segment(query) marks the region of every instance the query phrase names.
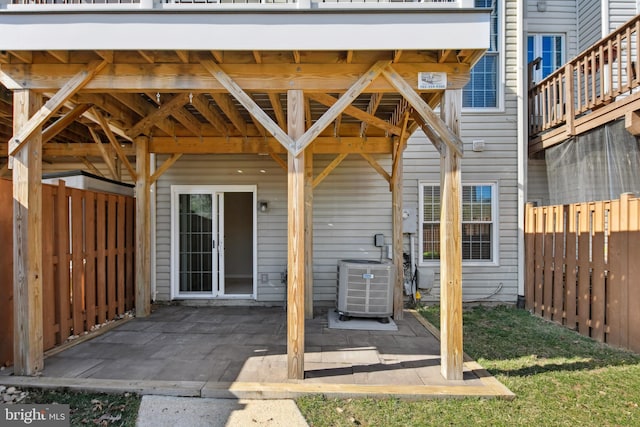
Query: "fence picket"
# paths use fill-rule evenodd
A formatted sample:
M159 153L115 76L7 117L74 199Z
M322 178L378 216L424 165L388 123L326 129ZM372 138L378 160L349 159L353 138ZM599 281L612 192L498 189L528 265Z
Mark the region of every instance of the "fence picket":
M536 216L536 225L535 244L536 248L535 255L535 277L534 300L534 312L539 315L542 315L543 294L544 276L544 258L543 260L544 228L545 221L544 212L545 212L544 208L538 208Z
M578 330L581 334L589 336L590 303L590 234L591 214L590 205L586 203L580 204L579 223L578 246L578 263L579 267L578 274Z
M96 262L95 239L96 234L95 207L95 193L88 191L85 195L85 251L84 255L86 264L85 277L85 281L86 297L85 301L86 313L86 326L87 330L91 330L96 323Z
M564 206L554 206L555 215L554 244L553 278L553 299L552 318L561 324L565 316L564 305L564 261L565 237L565 215Z
M548 206L546 210L544 236L544 275L543 298L543 315L546 320L551 320L553 300L553 268L554 232L554 206Z
M116 289L116 261L115 257L116 251L115 245L116 239L116 197L112 195L107 195L107 248L106 252L107 256L107 290L108 312L108 320L112 320L115 318L117 310Z
M117 251L116 255L117 259L117 305L119 314L123 314L125 310L125 248L125 207L124 196L117 197L117 213L116 222L117 237L116 241Z
M55 301L55 265L58 261L56 259L54 264L54 239L42 238L42 270L43 302L51 301ZM46 349L52 348L56 343L56 337L59 326L56 321L56 317L55 313L56 305L51 303L43 303L43 348ZM55 196L53 187L43 187L42 192L42 230L52 230L55 228L54 215L54 200Z
M574 330L576 326L576 293L577 263L576 253L577 249L576 240L577 236L576 229L576 206L572 204L568 205L567 214L566 256L565 285L565 298L566 326Z
M525 237L525 259L534 259L535 255L535 215L537 211L532 203L528 203L526 207L526 217L525 224L526 228ZM532 262L526 262L525 285L525 306L527 310L533 309L535 281L535 264Z
M609 244L608 248L609 252L609 271L607 283L607 324L610 330L606 341L613 345L624 345L621 333L621 323L626 316L623 312L626 306L626 302L622 297L622 290L626 285L627 276L622 270L623 259L626 255L627 244L626 240L628 233L622 231L628 229L628 219L625 211L629 208L621 201L612 201L609 218L610 224Z
M59 329L58 343L64 343L70 335L70 281L69 226L69 204L64 180L59 180L58 185L56 201L56 224L54 238L57 242L57 256L58 260L57 271L57 298L56 300Z
M628 333L628 348L640 354L640 262L637 261L640 259L640 199L636 198L629 201L629 227L627 268L628 274L626 301L628 302L628 307L627 311L629 316L626 325L626 330L622 332Z
M81 190L71 189L71 198L72 258L71 270L72 278L72 293L71 298L73 331L74 335L78 335L84 332L84 299L85 301L84 288L83 235L83 202Z
M598 202L594 204L593 225L592 252L591 296L591 336L600 342L604 342L605 322L605 202Z

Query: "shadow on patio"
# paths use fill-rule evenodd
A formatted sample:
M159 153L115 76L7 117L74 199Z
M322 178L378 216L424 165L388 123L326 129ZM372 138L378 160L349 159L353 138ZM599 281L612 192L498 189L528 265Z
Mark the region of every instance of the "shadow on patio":
M100 335L47 358L42 377L18 377L4 376L0 381L18 385L49 386L111 391L129 391L145 393L211 397L273 398L294 397L305 394L320 393L332 396L395 396L409 398L458 396L513 397L512 393L474 362L466 362L463 381L445 381L440 374L440 343L418 319L409 312L397 324L397 331L374 331L329 329L327 312L305 323L305 380L287 380L286 313L282 308L157 306L149 318L132 319Z

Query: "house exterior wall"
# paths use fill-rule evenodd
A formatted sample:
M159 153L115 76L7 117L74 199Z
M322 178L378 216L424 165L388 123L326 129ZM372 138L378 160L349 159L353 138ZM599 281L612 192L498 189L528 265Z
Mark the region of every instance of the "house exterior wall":
M268 212L257 214L257 301L279 303L285 302L286 284L281 281L281 274L287 266L287 181L286 172L268 156L250 155L185 155L177 162L157 181L156 190L156 299L168 301L171 297L171 185L257 185L257 200L268 201ZM365 259L380 260L381 250L373 245L373 234L382 233L386 236L386 243L391 244L391 196L388 183L361 158L356 155L349 155L333 172L314 189L314 257L313 261L314 277L314 301L335 301L336 294L337 262L342 259ZM314 166L316 176L333 160L333 156L315 155ZM383 156L377 160L388 170L391 162ZM260 279L263 274L268 274L268 283L262 283ZM165 159L161 156L157 156L158 165Z
M608 0L608 18L609 25L607 33L612 32L630 19L638 13L638 5L636 0Z
M602 38L602 0L584 0L576 3L577 7L578 44L578 51L581 51L587 48Z

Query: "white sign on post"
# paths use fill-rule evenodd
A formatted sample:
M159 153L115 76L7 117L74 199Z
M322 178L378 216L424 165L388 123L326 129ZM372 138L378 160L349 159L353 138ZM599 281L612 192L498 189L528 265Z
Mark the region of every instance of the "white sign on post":
M421 90L432 89L443 90L447 88L447 72L419 72L418 77L418 89Z

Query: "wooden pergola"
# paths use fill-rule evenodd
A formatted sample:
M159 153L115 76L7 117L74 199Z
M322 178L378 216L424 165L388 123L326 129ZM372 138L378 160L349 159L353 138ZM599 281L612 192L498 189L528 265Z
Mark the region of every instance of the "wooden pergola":
M64 50L4 51L0 57L0 82L5 86L0 102L1 152L9 157L2 172L12 169L14 192L14 252L15 374L32 375L43 368L42 329L41 200L42 161L70 160L82 162L90 172L99 173L97 162L104 162L111 178L130 180L136 184L136 316L144 317L150 313L150 186L184 154L260 153L269 155L288 172L288 377L304 378L304 318L312 316L312 224L313 188L349 155L360 155L389 183L393 207L393 257L396 271L394 318L403 317L402 245L402 156L408 137L420 127L440 152L442 195L441 240L441 331L442 375L447 379L462 379L461 198L460 163L464 148L460 137L461 89L468 81L470 67L482 56L484 49L435 49L431 50L226 50L222 51L152 50ZM446 89L418 89L419 73L446 73ZM330 154L336 157L317 177L313 173L313 154ZM169 155L151 174L150 153ZM390 155L392 167L388 172L373 156ZM440 116L432 110L440 104Z

